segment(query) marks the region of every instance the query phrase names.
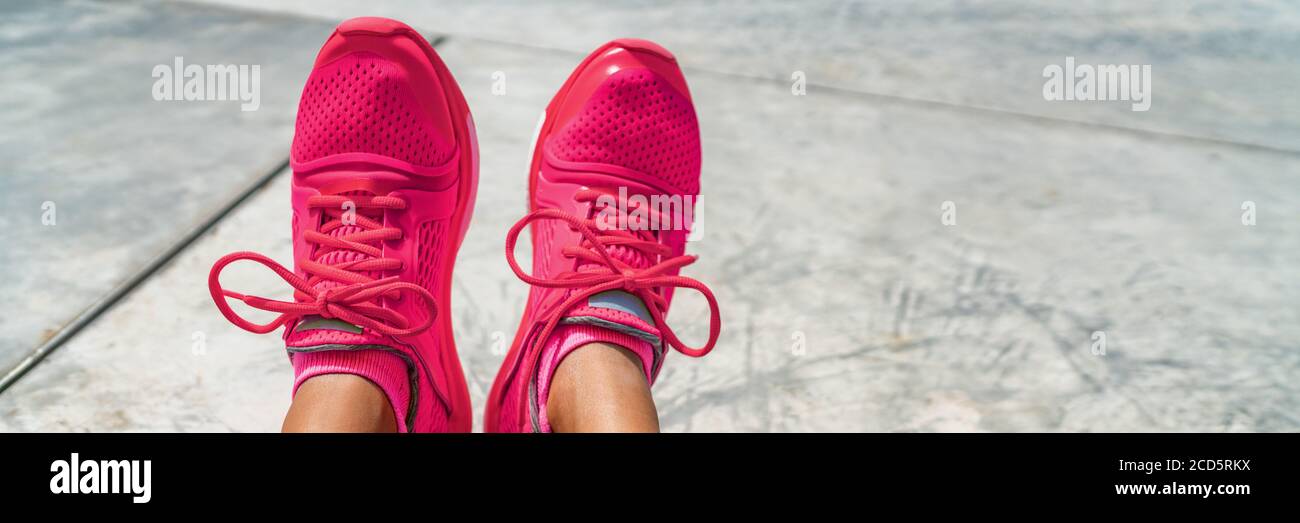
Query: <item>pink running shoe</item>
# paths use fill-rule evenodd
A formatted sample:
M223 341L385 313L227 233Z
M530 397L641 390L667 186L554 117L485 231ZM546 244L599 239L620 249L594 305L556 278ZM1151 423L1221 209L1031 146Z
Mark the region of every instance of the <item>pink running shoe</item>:
M383 18L357 18L342 22L322 47L300 101L291 156L294 265L292 272L260 254L239 251L219 259L208 278L211 294L222 314L235 325L258 334L285 327L283 335L295 373L294 390L312 376L336 373L355 374L371 380L383 390L392 404L399 431L470 431L472 423L468 392L455 347L448 308L454 259L470 220L476 191L478 162L474 126L465 100L454 78L426 40L406 24ZM223 290L217 278L224 267L237 260L251 260L271 268L295 289L293 302L276 301ZM249 306L281 314L268 324L253 324L233 312L225 297L237 298Z
M517 335L493 385L486 409L485 430L495 432L550 431L545 407L553 373L569 352L590 342L606 342L625 347L639 358L651 384L664 362L664 343L689 356L703 356L716 344L721 324L716 301L707 287L694 279L678 276L680 268L696 261L683 253L699 186L701 154L698 124L686 83L673 55L658 45L644 40L622 39L603 45L580 64L547 107L537 131L529 182L531 212L511 228L506 241L507 260L519 278L533 286ZM692 288L705 296L711 308L709 339L702 348L687 348L664 322L675 287ZM519 234L528 225L533 243L533 273L524 273L512 255Z

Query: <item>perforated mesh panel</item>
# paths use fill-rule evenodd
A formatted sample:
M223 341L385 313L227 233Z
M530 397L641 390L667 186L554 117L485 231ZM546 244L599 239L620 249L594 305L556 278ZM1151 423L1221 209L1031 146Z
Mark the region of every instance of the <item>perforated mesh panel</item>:
M433 293L439 270L437 255L442 251L445 239L447 222L443 220L435 220L422 223L419 227L417 232L419 249L418 256L419 271L416 280L416 284L421 286Z
M292 153L296 161L305 162L340 153L361 152L377 154L424 166L435 166L446 162L451 151L448 140L438 136L410 92L410 88L394 65L373 54L355 53L314 71L304 89L299 107Z
M690 194L698 194L701 159L698 123L691 103L655 74L643 69L627 69L614 74L601 85L578 115L550 138L547 145L552 155L564 161L604 163L630 169L661 179Z

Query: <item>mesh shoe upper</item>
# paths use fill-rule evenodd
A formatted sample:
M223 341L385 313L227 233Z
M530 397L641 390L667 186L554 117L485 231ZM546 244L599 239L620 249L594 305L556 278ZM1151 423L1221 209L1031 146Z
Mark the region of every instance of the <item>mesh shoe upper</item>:
M688 194L698 194L701 157L698 122L691 102L661 77L647 69L624 69L608 77L587 101L581 112L548 140L546 146L553 157L567 161L616 165L660 179Z
M372 53L356 52L315 70L306 84L300 101L292 150L294 161L308 162L332 155L353 152L371 153L400 160L421 166L443 165L456 150L448 138L435 131L429 119L423 116L409 84L393 63Z

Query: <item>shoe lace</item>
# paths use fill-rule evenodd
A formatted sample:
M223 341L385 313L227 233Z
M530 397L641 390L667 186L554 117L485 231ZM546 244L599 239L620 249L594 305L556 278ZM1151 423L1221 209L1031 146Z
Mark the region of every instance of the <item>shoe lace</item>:
M671 256L672 252L668 246L642 235L619 229L601 229L595 218L582 218L555 208L543 208L531 212L516 223L509 231L506 242L506 254L510 267L521 280L538 287L575 289L573 293L552 311L537 340L547 340L567 310L593 295L612 290L622 290L638 297L644 302L664 340L677 351L691 357L702 357L712 350L718 338L721 325L719 309L714 295L706 285L692 278L667 274L697 261L697 257L692 255ZM564 272L551 279L535 277L523 271L513 255L518 237L524 228L533 222L547 219L562 221L583 237L580 244L562 247L562 255L588 262L581 270ZM668 287L697 290L707 301L710 309L709 337L702 347L689 347L679 339L668 325L665 318L668 300L655 289ZM659 262L644 268L634 267L610 255L608 247L619 245L636 250ZM602 195L613 195L612 191L582 189L575 194L574 199L581 202L595 201ZM534 361L542 351L535 351Z
M362 273L401 270L402 260L384 257L376 242L401 239L401 229L389 227L363 214L363 210L403 210L407 204L401 198L385 196L316 195L308 198L307 207L322 209L327 220L315 230L304 230L303 240L319 246L313 259L300 260L300 266L309 277L302 277L263 255L245 251L228 254L217 261L211 269L208 282L211 295L221 313L233 324L254 333L268 333L291 321L307 315L335 318L391 336L404 336L419 333L430 327L436 313L434 297L423 287L399 280L398 276L373 278ZM224 289L219 282L219 274L228 264L242 260L254 261L270 269L294 288L294 302L288 302L247 295ZM424 301L430 311L419 325L411 326L408 317L373 302L380 297L396 299L404 292L409 292ZM226 297L237 299L254 308L281 314L266 324L256 324L245 319L232 310ZM318 261L324 254L340 250L354 251L365 256L358 259L329 264ZM355 223L344 223L345 206L350 201L355 207ZM332 231L349 226L360 228L358 232L330 235ZM316 287L326 281L342 285Z

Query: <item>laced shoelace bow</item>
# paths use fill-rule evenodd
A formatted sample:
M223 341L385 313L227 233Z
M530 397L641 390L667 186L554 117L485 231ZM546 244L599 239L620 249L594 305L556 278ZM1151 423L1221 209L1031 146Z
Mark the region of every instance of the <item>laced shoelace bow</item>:
M405 208L405 201L396 197L372 196L316 195L307 200L308 208L321 208L329 219L316 230L305 230L303 237L306 242L329 248L317 253L316 258L337 250L348 250L364 254L364 258L326 265L313 259L300 260L302 270L312 276L304 278L261 254L244 251L228 254L217 261L211 269L208 282L211 295L220 312L233 324L254 333L268 333L293 320L309 315L338 319L390 336L404 336L419 333L429 328L436 314L436 301L427 290L417 285L402 281L396 276L373 279L360 273L400 270L401 260L382 257L382 251L374 242L399 239L402 234L399 229L388 227L358 212L365 209L400 210ZM219 274L228 264L241 260L254 261L272 270L294 288L294 302L279 301L225 290L219 282ZM411 327L409 319L394 310L374 304L379 297L396 298L407 291L427 303L429 312L420 324ZM254 308L280 313L275 319L262 325L250 322L232 310L226 298L235 298ZM344 205L349 202L355 204L355 224L343 223ZM362 231L336 236L328 235L334 230L354 225ZM325 279L342 285L321 289L314 288Z
M618 229L599 230L595 219L584 219L555 208L543 208L531 212L516 223L509 231L506 242L506 257L513 272L523 281L538 287L576 289L574 293L555 308L536 339L544 342L558 325L565 312L593 295L612 290L621 290L637 296L644 302L665 342L678 352L693 357L701 357L709 353L717 342L721 325L718 304L711 290L704 284L692 278L666 274L696 262L697 257L692 255L671 256L671 248L658 242L641 238L629 231ZM565 246L561 251L565 256L590 262L593 269L562 273L551 279L539 278L524 272L513 255L520 232L532 222L547 219L562 221L583 237L581 244ZM690 347L680 340L666 322L667 299L653 290L666 287L694 289L707 300L710 310L709 336L705 344L699 348ZM645 268L633 267L611 256L607 248L616 245L630 247L661 261ZM575 195L575 201L592 201L607 192L584 188ZM535 350L525 375L532 376L542 351ZM527 387L521 387L521 400L527 401Z

